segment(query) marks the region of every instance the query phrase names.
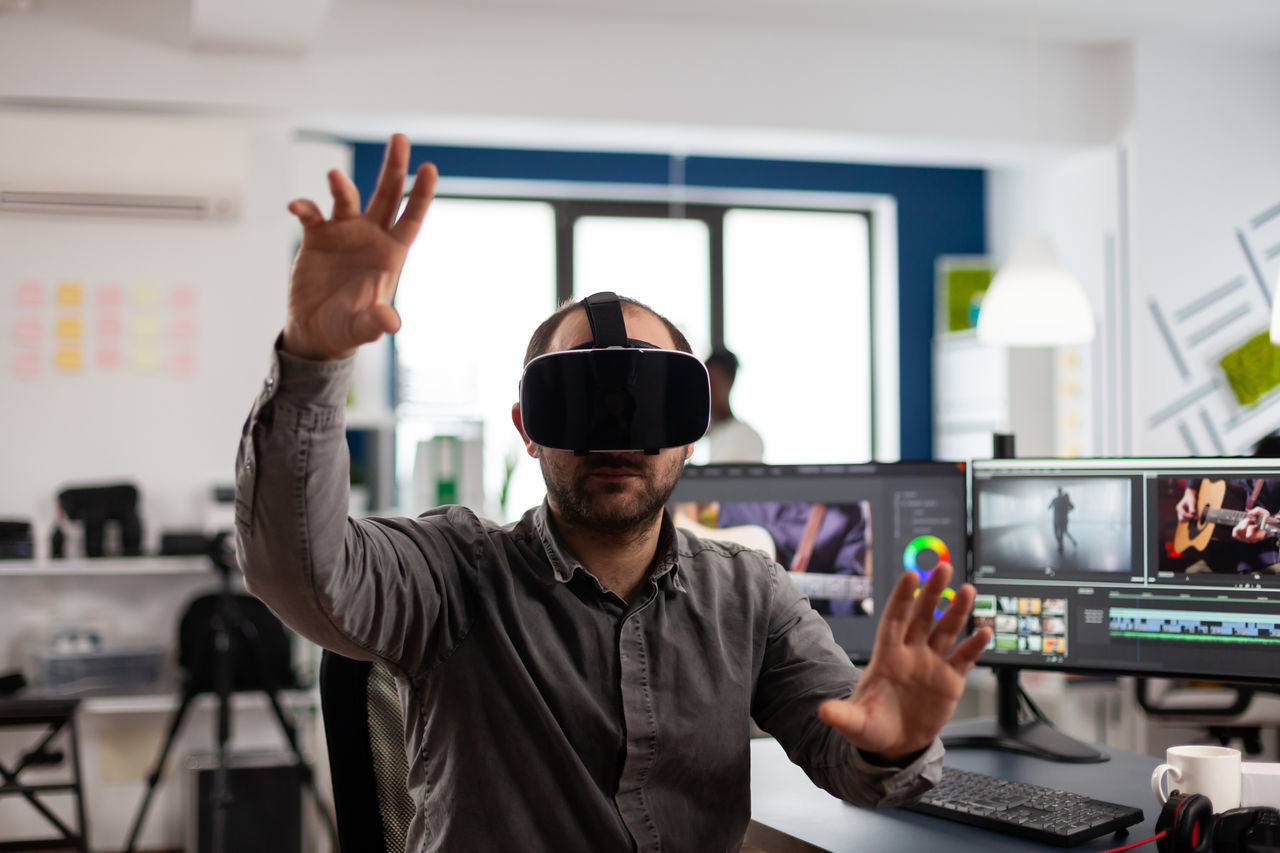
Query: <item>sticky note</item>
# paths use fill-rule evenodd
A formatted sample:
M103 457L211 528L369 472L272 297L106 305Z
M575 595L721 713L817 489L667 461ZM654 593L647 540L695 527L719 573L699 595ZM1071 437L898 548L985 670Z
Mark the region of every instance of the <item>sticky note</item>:
M54 364L57 369L63 371L74 371L79 370L82 366L82 354L79 349L61 348L55 352L54 359Z
M56 290L55 300L56 304L62 307L78 307L82 305L84 300L84 288L80 283L74 282L60 282Z
M32 281L25 281L18 285L16 296L17 306L28 308L34 308L42 306L44 299L44 288L42 282Z
M67 340L77 340L83 336L83 325L80 319L76 317L63 317L57 321L55 329L55 336L60 339Z

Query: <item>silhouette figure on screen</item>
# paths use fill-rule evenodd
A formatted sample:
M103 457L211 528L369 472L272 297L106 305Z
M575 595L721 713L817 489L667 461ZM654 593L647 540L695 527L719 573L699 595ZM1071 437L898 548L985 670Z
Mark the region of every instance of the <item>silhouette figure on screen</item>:
M1074 508L1069 496L1062 488L1058 488L1057 496L1051 500L1049 507L1054 513L1054 533L1059 553L1064 553L1064 537L1071 540L1073 546L1078 546L1077 542L1067 529L1069 518L1069 514Z

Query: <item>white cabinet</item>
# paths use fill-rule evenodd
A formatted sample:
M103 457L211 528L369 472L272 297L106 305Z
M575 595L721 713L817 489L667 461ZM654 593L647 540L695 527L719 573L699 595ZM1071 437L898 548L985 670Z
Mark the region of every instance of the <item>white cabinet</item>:
M1047 348L1008 348L982 344L971 331L935 336L933 348L933 457L938 459L961 460L992 457L992 433L1013 433L1018 457L1054 456L1054 350Z

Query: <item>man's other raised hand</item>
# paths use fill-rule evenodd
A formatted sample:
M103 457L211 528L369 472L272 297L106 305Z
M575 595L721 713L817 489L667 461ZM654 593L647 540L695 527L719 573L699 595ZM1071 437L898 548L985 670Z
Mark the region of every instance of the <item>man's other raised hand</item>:
M409 248L420 228L434 194L437 175L434 165L424 163L417 172L403 212L396 218L407 175L409 144L405 136L396 133L388 144L377 185L366 209L361 213L359 193L349 178L337 170L329 172L328 181L333 200L332 216L327 220L314 201L297 199L287 206L304 227L302 240L292 271L282 348L291 354L316 361L352 357L359 346L399 330L401 319L390 304Z
M965 678L990 639L991 631L984 627L957 644L973 605L976 590L969 583L959 587L949 608L938 620L933 619L943 592L952 577L952 567L944 563L935 568L921 588L914 573L908 572L900 579L885 606L870 662L850 698L826 701L819 708L820 717L860 749L894 762L927 748L951 716L965 687Z

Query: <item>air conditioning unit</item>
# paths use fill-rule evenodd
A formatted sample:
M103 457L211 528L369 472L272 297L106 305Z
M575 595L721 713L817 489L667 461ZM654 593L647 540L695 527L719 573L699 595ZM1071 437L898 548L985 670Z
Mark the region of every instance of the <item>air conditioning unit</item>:
M226 220L239 216L246 177L246 140L244 128L235 121L116 113L39 112L0 112L0 214L64 214Z

